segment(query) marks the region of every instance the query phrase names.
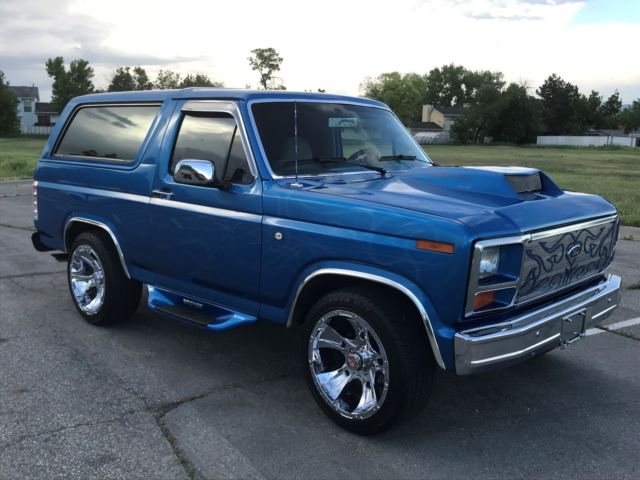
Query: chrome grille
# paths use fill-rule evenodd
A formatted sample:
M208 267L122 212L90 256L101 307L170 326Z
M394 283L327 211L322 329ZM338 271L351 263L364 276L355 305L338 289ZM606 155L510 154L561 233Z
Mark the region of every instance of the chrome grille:
M524 255L516 303L528 301L571 286L599 274L611 263L617 235L617 220L609 218L599 222L589 222L574 230L568 227L530 235L530 239L524 244Z

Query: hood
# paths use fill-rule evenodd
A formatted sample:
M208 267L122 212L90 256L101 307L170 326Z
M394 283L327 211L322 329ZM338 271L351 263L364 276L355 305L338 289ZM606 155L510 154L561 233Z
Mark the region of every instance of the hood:
M483 236L519 233L616 213L612 205L598 196L563 191L544 173L536 169L513 167L432 167L412 169L404 172L394 172L388 177L371 180L334 183L330 181L308 187L308 191L349 198L422 212L459 221Z

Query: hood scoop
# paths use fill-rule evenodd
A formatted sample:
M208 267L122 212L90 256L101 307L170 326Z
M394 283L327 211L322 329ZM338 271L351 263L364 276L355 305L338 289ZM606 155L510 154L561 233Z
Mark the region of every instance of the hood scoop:
M520 194L540 192L542 189L542 180L539 172L535 172L535 173L523 175L504 175L507 181L516 194Z
M563 192L543 173L536 169L519 167L502 167L484 166L482 167L441 167L430 169L414 169L401 179L407 183L421 190L473 201L472 197L481 196L508 199L515 201L530 200L536 198L538 194L556 196Z

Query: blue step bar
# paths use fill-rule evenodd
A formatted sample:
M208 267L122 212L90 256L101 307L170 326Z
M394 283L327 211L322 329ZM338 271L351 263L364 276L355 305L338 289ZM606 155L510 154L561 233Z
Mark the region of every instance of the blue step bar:
M221 331L256 322L256 317L224 308L204 301L168 290L148 285L148 307L153 311L166 316L200 326L212 331Z

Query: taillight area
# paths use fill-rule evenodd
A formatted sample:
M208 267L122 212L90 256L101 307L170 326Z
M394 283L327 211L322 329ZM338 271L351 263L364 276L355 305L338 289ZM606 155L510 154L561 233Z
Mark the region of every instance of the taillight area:
M38 205L37 194L38 182L34 181L32 185L32 189L33 203L34 208L33 215L34 221L38 221Z

